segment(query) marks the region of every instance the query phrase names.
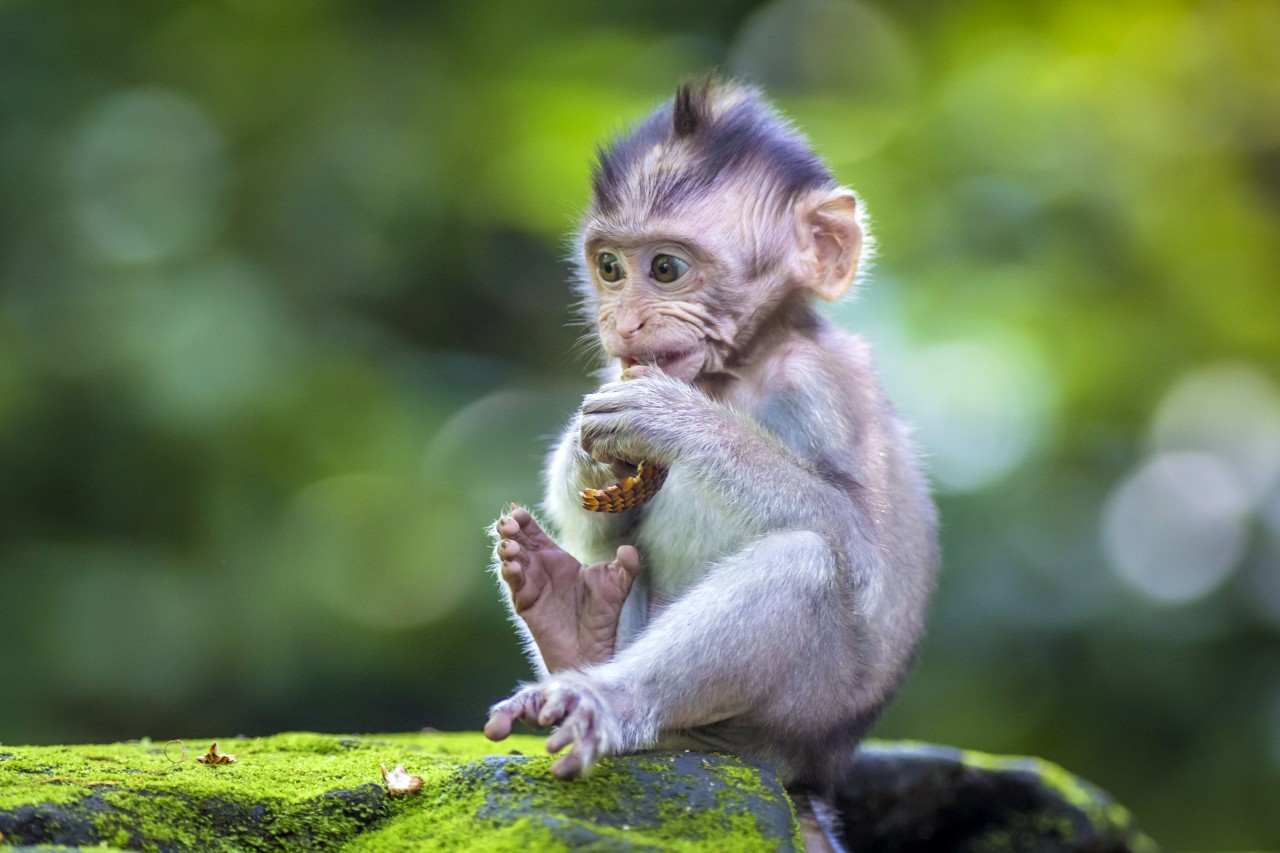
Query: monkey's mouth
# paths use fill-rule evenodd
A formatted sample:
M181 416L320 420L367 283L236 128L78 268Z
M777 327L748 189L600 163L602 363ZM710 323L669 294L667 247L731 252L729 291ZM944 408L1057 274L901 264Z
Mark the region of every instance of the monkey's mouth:
M682 377L692 369L695 373L701 366L701 352L697 349L652 353L636 356L620 356L623 371L638 364L643 364L655 366L664 373L677 377Z

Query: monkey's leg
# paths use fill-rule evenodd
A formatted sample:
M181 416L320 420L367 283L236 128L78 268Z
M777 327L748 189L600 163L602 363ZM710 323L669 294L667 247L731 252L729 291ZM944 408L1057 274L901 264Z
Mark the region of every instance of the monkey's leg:
M813 745L852 719L884 692L856 639L866 634L857 614L855 586L842 571L827 541L814 532L775 533L720 562L709 575L661 612L639 637L608 662L579 671L555 674L494 706L484 732L494 740L507 736L515 719L536 726L560 726L547 743L549 752L571 747L551 769L563 779L583 773L601 756L650 747L662 736L730 720L745 733L741 748L748 753L772 757L786 765L800 763Z
M550 673L606 662L613 654L620 611L639 570L639 558L634 546L620 546L614 560L584 565L549 538L526 509L518 507L495 524L499 540L495 550L501 562L501 576L510 589L514 610L525 623Z

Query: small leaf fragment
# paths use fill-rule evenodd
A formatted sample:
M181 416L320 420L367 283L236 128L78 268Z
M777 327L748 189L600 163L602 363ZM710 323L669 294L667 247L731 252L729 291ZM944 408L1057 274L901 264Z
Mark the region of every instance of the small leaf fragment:
M222 754L217 751L217 743L213 742L207 753L194 759L198 762L213 765L221 765L232 764L236 762L236 757L231 754Z
M388 772L384 764L380 764L381 773L391 795L402 795L417 792L423 787L424 781L421 777L409 774L403 764L397 764L392 771Z

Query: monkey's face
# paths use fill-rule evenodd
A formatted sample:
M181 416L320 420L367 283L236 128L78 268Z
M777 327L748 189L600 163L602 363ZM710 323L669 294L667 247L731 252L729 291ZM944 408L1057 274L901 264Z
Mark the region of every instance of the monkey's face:
M710 374L733 373L751 358L751 340L773 311L796 293L834 299L846 290L855 275L861 242L855 197L849 191L821 189L781 203L772 197L767 181L734 181L668 215L655 215L637 203L638 214L629 210L608 218L588 216L582 232L584 304L596 310L601 346L624 369L634 363L652 363L672 377L691 382Z
M596 310L601 344L608 355L619 360L622 370L634 363L652 363L672 377L691 382L708 375L722 373L735 356L743 324L762 314L788 291L785 247L794 231L791 213L761 203L761 190L738 183L702 197L667 216L647 214L587 220L582 235L584 271L591 282L585 302Z
M708 278L716 265L706 252L685 242L659 238L637 242L603 238L588 240L585 259L595 288L601 343L610 356L619 360L623 369L638 363L653 364L670 376L691 382L698 377L709 363L712 343L717 337L713 316L704 303Z

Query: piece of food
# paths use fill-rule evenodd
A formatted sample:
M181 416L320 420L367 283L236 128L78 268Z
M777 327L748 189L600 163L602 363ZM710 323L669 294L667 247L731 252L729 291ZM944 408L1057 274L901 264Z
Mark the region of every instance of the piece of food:
M625 478L617 484L601 489L583 489L580 495L583 508L590 511L615 513L640 506L652 499L663 484L668 474L668 469L642 461L637 467L636 473Z

